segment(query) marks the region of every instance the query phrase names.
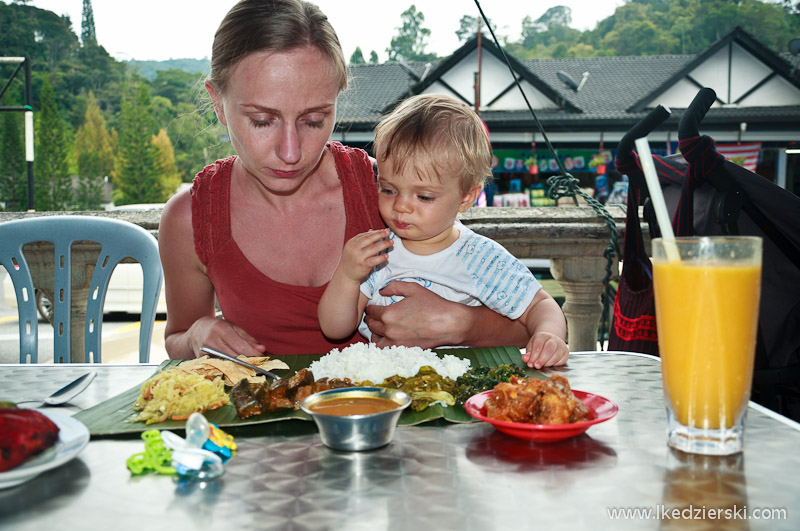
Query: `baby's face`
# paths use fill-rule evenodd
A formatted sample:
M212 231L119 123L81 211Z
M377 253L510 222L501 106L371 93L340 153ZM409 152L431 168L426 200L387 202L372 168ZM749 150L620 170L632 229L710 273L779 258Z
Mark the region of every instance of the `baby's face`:
M406 242L406 247L415 247L418 255L425 251L435 252L453 242L453 225L460 210L468 208L476 198L470 193L463 195L458 174L452 171L443 172L440 179L431 171L424 174L418 168L432 168L428 161L419 160L414 164L407 164L399 171L395 169L391 158L379 164L379 175L378 184L380 212L388 227Z

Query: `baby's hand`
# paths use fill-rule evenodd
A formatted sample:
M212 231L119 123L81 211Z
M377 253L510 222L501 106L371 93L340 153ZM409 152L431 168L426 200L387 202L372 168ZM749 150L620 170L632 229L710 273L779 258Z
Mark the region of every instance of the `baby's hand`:
M392 247L392 242L389 238L389 229L379 229L361 233L348 240L343 249L339 267L342 273L348 278L359 283L368 276L372 268L388 260L387 254L380 252Z
M530 367L538 369L549 366L563 365L567 362L569 355L569 350L565 342L559 336L546 332L539 332L534 334L528 343L525 354L522 355L522 360Z

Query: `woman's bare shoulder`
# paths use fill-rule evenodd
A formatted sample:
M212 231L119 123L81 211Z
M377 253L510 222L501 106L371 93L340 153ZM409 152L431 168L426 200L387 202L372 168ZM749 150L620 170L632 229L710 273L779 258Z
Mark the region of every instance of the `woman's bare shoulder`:
M191 211L192 207L191 193L191 189L183 189L169 199L166 204L162 212L159 229L159 235L169 237L174 234L192 230L192 215Z

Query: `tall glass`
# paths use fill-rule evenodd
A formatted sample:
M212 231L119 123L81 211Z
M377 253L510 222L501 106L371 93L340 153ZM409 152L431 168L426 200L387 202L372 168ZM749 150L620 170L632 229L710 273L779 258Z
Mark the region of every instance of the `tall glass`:
M720 237L679 238L675 241L653 240L653 275L660 356L662 360L662 375L668 419L668 446L687 452L710 455L726 455L741 451L743 444L744 420L750 394L757 332L761 277L762 239L757 237Z

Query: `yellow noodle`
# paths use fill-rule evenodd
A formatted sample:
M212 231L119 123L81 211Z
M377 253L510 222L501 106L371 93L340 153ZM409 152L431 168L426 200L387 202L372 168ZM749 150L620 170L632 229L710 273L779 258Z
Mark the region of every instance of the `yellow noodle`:
M177 420L186 418L192 413L215 409L229 403L222 379L218 377L213 380L194 374L188 374L172 368L159 373L142 384L139 396L133 406L134 409L141 412L132 420L148 424L165 421L169 418Z

